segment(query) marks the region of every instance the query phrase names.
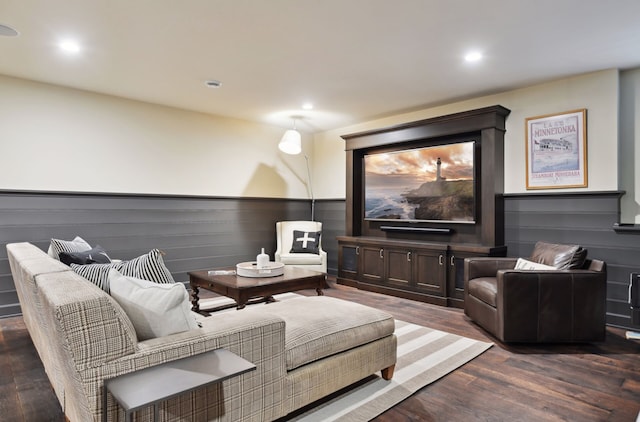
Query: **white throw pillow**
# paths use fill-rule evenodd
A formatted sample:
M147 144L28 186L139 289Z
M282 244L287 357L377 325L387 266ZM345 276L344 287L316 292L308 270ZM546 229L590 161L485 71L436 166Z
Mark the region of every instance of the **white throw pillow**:
M139 340L146 340L198 328L195 317L192 312L187 291L182 283L160 284L132 277L124 276L112 268L109 272L109 280L111 296L118 302L130 319L135 329Z
M519 270L555 270L558 268L544 264L533 262L522 258L518 258L514 269Z

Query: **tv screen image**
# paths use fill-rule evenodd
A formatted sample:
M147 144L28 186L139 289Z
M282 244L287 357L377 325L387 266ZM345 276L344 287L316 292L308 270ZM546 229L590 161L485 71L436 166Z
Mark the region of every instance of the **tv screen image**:
M448 222L475 223L475 195L474 140L455 143L389 152L372 153L364 156L364 216L365 220L393 220L417 222Z

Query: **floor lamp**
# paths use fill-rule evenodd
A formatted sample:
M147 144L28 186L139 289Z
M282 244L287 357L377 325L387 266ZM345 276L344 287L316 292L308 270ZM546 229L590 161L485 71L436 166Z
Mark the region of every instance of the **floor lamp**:
M294 122L294 128L286 131L277 147L284 153L292 155L297 155L302 152L301 143L301 136L295 127L295 119ZM311 176L308 156L304 153L304 157L306 161L307 174L308 180L308 185L311 198L311 221L315 221L314 216L315 204L315 200L313 192Z

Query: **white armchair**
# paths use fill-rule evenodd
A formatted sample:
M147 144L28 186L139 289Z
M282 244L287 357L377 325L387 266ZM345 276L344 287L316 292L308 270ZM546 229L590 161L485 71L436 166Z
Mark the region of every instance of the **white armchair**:
M276 223L277 249L275 252L275 261L284 263L286 265L291 265L316 271L327 273L327 254L322 248L321 241L322 223L314 221L284 221ZM300 232L294 235L294 231Z

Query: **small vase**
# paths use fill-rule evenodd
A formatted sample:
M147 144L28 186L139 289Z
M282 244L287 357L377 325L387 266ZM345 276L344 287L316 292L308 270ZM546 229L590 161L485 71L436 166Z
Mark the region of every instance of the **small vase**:
M256 260L257 268L260 269L266 268L268 266L270 257L269 256L269 255L264 252L264 248L262 248L261 253L257 255Z

